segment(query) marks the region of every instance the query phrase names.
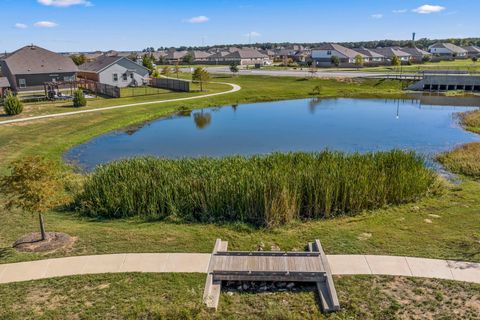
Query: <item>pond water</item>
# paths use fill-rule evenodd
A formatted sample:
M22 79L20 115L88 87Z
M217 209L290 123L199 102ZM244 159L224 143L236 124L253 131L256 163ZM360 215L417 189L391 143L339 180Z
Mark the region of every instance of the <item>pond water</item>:
M193 111L185 114L146 123L141 126L115 131L93 139L68 151L65 155L66 160L77 164L88 171L100 164L123 158L145 155L172 158L210 156L217 157L239 154L246 155L293 151L320 151L326 149L350 152L363 152L396 149L415 150L432 159L434 154L451 149L460 144L480 140L480 136L461 130L456 119L456 113L472 110L480 108L480 100L469 101L468 106L454 106L441 98L442 105L424 104L423 99L401 100L357 99L339 98L341 99L308 99L230 106ZM458 104L460 100L452 100Z

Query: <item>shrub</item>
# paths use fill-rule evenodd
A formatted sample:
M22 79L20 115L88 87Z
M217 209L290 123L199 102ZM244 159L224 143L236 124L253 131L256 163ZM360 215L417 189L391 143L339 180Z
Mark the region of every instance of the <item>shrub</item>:
M408 202L425 195L435 180L435 173L425 167L423 159L415 154L397 151L369 154L347 154L327 151L313 154L307 153L272 154L268 156L213 158L170 160L151 158L138 158L118 161L98 167L87 179L82 193L77 196L76 203L81 212L87 216L109 218L120 218L140 216L146 219L162 219L174 217L187 221L204 222L242 222L271 227L285 224L295 219L308 219L329 218L344 214L353 215L363 210L372 209Z
M476 56L475 56L471 58L472 62L477 62L478 61L478 57Z
M73 106L77 108L78 107L82 107L87 105L87 102L84 94L82 90L76 90L74 93L73 102Z
M6 97L4 101L4 110L7 115L17 115L22 113L23 109L23 105L18 98L14 95L10 93L6 96Z
M452 151L442 154L437 159L449 170L456 173L471 177L475 179L480 180L480 143L476 142L467 144L461 146Z

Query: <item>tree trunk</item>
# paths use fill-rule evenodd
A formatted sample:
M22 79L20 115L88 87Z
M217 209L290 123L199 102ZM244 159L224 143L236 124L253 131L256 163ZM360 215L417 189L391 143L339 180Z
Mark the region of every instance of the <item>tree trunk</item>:
M46 235L44 223L44 219L42 214L40 212L39 215L39 222L40 226L41 240L44 241L46 240Z

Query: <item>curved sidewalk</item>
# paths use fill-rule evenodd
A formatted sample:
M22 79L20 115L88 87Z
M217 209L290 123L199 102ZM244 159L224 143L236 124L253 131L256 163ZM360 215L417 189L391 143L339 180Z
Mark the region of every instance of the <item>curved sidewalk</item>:
M135 272L158 273L207 273L208 266L211 254L182 253L149 253L145 254L119 254L92 256L80 256L0 265L0 284L67 276L93 274ZM333 275L383 275L417 277L462 281L480 284L480 263L475 263L407 257L360 255L327 255Z
M229 83L219 82L213 82L211 83L228 85L232 87L232 89L228 91L196 96L190 97L180 98L165 100L161 100L144 102L114 106L99 108L84 110L68 112L39 116L29 117L14 119L10 120L0 121L0 125L12 124L22 122L26 122L43 119L64 117L67 116L89 113L105 111L110 110L130 107L164 103L173 102L185 101L190 100L200 99L222 95L233 93L241 90L242 88L238 85Z

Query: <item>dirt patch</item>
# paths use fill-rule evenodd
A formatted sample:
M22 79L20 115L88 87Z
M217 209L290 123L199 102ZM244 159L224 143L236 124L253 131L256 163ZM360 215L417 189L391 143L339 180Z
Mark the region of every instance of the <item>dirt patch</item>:
M41 237L40 233L32 233L25 236L16 241L13 245L15 249L21 252L32 252L37 253L52 252L60 250L67 249L71 248L77 239L76 237L72 237L64 233L50 232L46 234L46 240L41 241Z

